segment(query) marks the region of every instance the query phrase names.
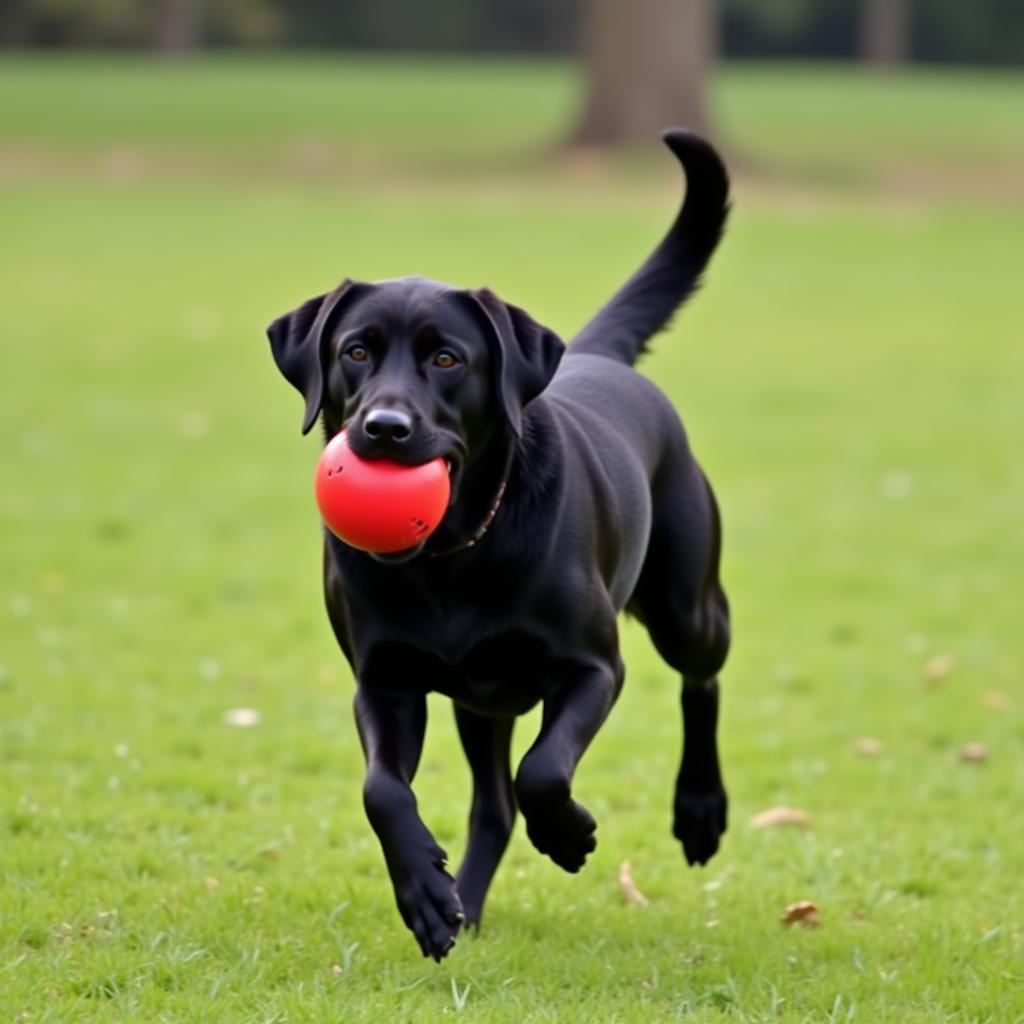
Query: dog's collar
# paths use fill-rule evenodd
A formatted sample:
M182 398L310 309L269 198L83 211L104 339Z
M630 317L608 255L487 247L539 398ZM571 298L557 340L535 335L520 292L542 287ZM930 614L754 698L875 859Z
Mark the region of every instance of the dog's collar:
M514 454L514 448L509 456L502 479L494 498L481 524L472 535L455 546L440 551L426 552L431 557L441 557L455 554L473 547L482 539L492 524L500 507L508 485Z

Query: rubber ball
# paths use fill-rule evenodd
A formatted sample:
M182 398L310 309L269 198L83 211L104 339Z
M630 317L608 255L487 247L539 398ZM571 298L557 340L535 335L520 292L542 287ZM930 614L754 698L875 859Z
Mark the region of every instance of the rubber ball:
M440 523L447 509L450 497L450 479L445 459L438 458L426 463L410 466L387 460L367 460L356 455L349 446L343 430L327 443L318 461L315 477L315 496L323 521L335 536L352 547L374 553L392 553L412 548L428 538Z

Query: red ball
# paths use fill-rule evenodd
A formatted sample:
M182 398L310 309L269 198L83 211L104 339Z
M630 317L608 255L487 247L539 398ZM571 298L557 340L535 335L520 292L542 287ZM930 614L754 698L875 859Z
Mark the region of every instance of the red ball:
M413 547L427 539L439 524L447 509L450 496L450 480L445 460L441 458L423 464L410 466L384 460L364 460L351 451L343 430L326 445L318 462L315 478L315 495L324 523L339 539L352 547L374 553L393 553Z

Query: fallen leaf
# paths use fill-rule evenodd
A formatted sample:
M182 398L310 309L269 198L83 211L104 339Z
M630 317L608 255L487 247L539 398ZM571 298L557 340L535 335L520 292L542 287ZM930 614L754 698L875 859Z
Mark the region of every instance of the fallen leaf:
M631 865L629 861L624 861L620 867L618 875L618 884L626 902L633 905L647 905L649 902L646 896L636 887L631 874Z
M205 880L205 885L207 889L211 891L216 889L219 887L220 883L216 877L208 876Z
M759 829L773 827L795 827L807 830L812 828L811 816L803 810L784 806L778 806L763 811L756 815L751 821L752 826Z
M983 697L983 705L986 709L993 710L1003 710L1009 707L1010 701L1009 695L1002 691L996 690L986 691Z
M955 661L952 655L944 654L934 657L926 663L924 670L924 678L927 683L932 684L939 682L950 674L953 670L955 666Z
M51 596L58 596L66 592L67 588L67 579L61 574L57 572L48 572L42 576L42 585L44 590Z
M244 904L250 904L257 903L263 900L266 894L263 886L255 886L252 891L249 897L244 900Z
M788 905L780 919L783 924L789 926L796 924L812 928L817 927L820 923L820 914L818 908L813 902L805 900Z
M881 741L872 737L861 737L854 741L854 749L857 754L866 757L875 757L880 755L883 751L884 747Z
M337 976L343 973L343 969L339 963L333 963L330 968L330 972L333 976Z
M225 711L224 718L224 722L229 725L236 727L244 728L253 727L259 724L261 717L260 713L256 710L251 708L236 708Z
M199 441L206 437L209 431L209 419L204 413L197 411L191 411L182 415L179 424L179 431L181 436L188 441Z
M881 489L884 497L892 501L901 501L910 497L914 489L914 477L906 471L901 469L893 469L885 474L881 483Z
M961 762L969 763L979 763L988 759L988 753L987 748L979 742L972 742L965 745L962 749L960 755Z

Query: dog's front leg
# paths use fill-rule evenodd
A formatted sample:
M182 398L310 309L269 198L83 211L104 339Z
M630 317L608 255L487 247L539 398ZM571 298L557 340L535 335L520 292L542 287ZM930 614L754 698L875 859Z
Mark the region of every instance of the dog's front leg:
M439 961L450 951L465 917L453 879L446 871L447 856L419 817L411 785L421 755L426 723L426 699L422 693L388 693L364 686L359 688L355 699L356 720L367 764L363 793L366 812L383 850L401 917L414 934L424 955Z
M596 822L588 810L571 797L571 783L579 760L608 714L621 688L624 671L620 660L616 665L589 666L578 670L572 679L563 682L544 698L541 732L520 763L515 780L516 797L526 822L528 834L535 847L568 872L576 873L596 846Z

